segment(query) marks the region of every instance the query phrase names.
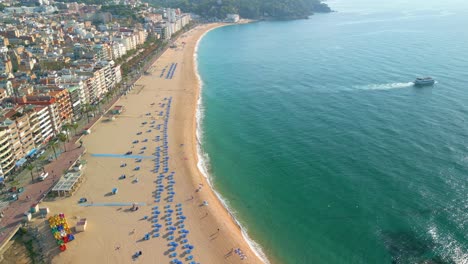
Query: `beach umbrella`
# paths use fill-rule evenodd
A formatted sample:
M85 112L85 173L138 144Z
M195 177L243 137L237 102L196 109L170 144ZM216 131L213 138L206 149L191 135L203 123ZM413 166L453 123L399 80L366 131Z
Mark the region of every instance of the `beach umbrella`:
M179 244L173 241L174 242L170 242L173 244L170 244L174 247L177 247Z

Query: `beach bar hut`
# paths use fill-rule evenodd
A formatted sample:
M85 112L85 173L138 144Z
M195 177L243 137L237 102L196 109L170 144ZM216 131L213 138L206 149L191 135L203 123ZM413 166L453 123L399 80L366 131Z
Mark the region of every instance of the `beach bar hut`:
M35 213L39 211L39 205L37 204L32 204L30 210L31 213Z
M39 208L40 215L43 217L46 217L49 213L50 212L48 207L43 207L45 208Z
M111 114L116 115L123 113L125 111L125 107L121 105L117 105L113 107L111 111Z
M86 229L87 223L87 219L85 218L81 218L77 223L76 227L75 228L77 232L84 232Z
M27 222L31 221L32 217L32 214L30 212L26 212L25 214L24 212L24 220Z

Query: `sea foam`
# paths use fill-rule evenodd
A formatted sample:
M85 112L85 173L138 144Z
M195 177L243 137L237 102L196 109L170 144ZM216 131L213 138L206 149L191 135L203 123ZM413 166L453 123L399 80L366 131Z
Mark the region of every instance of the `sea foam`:
M196 123L197 127L196 132L197 147L197 151L198 159L197 166L199 170L206 179L211 188L214 192L217 197L221 202L228 212L233 220L234 220L241 230L242 235L244 239L257 257L265 263L268 264L270 263L268 259L262 249L260 245L250 238L248 234L248 230L239 222L235 215L235 211L230 207L228 201L221 196L221 194L216 191L213 186L211 176L209 173L210 168L209 155L203 151L202 146L203 134L202 123L204 115L204 110L202 100L202 94L203 82L199 74L198 67L198 51L199 43L207 33L214 29L211 29L206 32L198 39L195 47L194 56L195 73L197 77L200 89L197 103L196 118Z

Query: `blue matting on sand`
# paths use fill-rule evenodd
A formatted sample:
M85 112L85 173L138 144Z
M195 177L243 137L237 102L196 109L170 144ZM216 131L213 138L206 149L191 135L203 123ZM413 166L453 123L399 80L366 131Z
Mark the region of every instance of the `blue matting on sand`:
M138 159L152 159L156 157L154 156L148 156L134 155L116 154L91 154L91 156L95 157L99 157L116 158L121 158Z

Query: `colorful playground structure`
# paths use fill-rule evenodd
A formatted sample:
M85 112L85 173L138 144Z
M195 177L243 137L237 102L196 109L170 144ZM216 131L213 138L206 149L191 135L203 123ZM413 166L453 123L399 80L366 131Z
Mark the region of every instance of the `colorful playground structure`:
M66 248L66 243L67 243L74 240L75 239L73 234L72 234L64 214L62 213L50 217L48 220L52 233L60 249L60 251L65 251L67 247Z

